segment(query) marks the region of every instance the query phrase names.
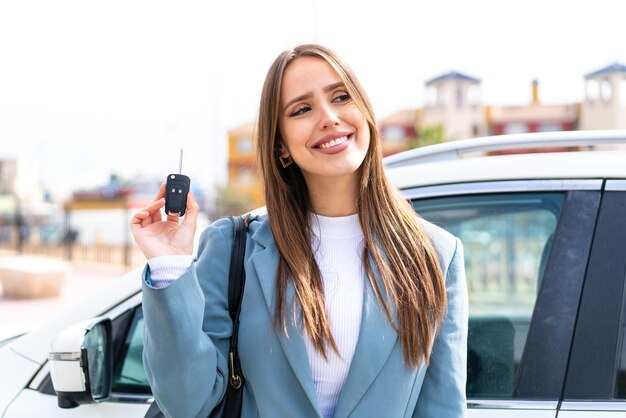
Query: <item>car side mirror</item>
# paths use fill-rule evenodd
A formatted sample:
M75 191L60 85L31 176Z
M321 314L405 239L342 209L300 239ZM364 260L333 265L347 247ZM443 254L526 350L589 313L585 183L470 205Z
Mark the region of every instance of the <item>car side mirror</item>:
M49 356L51 379L56 392L59 408L73 408L82 404L98 402L108 399L111 391L112 365L111 320L107 318L93 318L68 328L56 336L51 344Z

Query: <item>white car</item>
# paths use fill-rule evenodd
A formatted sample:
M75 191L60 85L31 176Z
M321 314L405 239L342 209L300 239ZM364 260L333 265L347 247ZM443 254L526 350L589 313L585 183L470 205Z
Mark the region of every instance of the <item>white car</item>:
M626 150L607 150L615 144L626 144L626 131L575 131L516 135L456 141L397 154L384 160L391 177L420 215L459 236L464 243L470 304L467 389L469 417L532 417L537 418L626 417L626 286ZM46 417L143 417L152 399L142 365L142 323L140 270L135 270L110 289L37 330L13 340L0 348L0 414L3 418ZM572 152L533 153L539 148L567 149Z

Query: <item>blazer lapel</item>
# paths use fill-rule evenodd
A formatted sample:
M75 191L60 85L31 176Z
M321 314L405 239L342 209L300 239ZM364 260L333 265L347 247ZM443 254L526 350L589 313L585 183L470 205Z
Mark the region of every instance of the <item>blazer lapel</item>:
M366 277L366 282L360 331L352 362L345 382L339 397L333 416L335 418L344 418L348 416L363 396L378 374L390 355L398 337L396 332L390 324L378 303L373 289ZM374 265L374 271L382 290L382 284L377 270Z
M279 257L279 253L269 229L269 224L266 220L252 236L253 240L260 244L256 246L250 258L259 281L272 319L275 311L275 278ZM291 314L287 313L287 335L281 330L276 331L276 335L294 373L316 412L321 416L318 402L305 344L299 327L293 323ZM295 294L294 286L290 284L286 290L286 306L288 311L292 307ZM301 324L301 310L296 305L296 324Z

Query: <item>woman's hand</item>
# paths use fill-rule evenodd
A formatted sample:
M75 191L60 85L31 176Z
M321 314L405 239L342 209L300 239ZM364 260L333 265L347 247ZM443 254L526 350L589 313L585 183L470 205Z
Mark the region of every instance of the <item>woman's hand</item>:
M166 220L162 218L161 209L165 204L165 184L161 184L159 191L152 202L134 214L130 225L133 237L147 259L168 255L193 255L193 244L199 207L192 192L188 192L186 215L181 223L178 216L167 215Z

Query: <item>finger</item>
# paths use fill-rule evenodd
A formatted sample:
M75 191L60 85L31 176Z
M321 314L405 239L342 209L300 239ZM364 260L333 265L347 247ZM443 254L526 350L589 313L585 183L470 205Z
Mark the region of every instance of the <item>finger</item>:
M165 205L165 198L162 197L154 202L150 205L154 209L151 213L151 221L154 222L161 222L162 220L161 207L162 209Z
M132 232L134 233L140 229L152 223L151 217L148 211L141 210L134 214L133 218L132 216L130 227Z
M174 222L178 223L180 218L180 217L179 213L166 213L168 222Z
M149 212L144 210L140 210L135 213L131 219L131 225L138 225L146 218L150 216Z
M162 207L164 203L164 198L160 198L151 202L139 210L148 212L151 214Z
M161 183L161 184L158 191L153 200L156 201L161 198L164 197L165 197L165 189L166 185L165 183Z
M180 218L180 215L176 213L177 214L167 214L167 221L174 222L178 223Z
M182 224L190 228L195 228L199 211L199 206L196 200L193 192L189 192L187 199L187 209L185 217Z
M131 219L130 227L131 233L132 233L135 240L136 242L137 240L137 232L142 228L140 222L135 222L135 217L133 217L132 221Z
M153 223L150 217L143 219L140 225L141 225L142 229L143 228Z
M162 196L162 198L157 199L149 203L145 206L140 209L140 211L146 211L150 213L151 214L155 211L161 208L165 204L165 200Z
M164 206L165 202L165 198L162 198L157 200L150 203L144 207L139 210L133 217L130 224L134 223L137 224L142 223L146 218L150 218L154 222L161 221L161 217L160 208Z

